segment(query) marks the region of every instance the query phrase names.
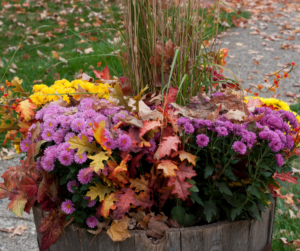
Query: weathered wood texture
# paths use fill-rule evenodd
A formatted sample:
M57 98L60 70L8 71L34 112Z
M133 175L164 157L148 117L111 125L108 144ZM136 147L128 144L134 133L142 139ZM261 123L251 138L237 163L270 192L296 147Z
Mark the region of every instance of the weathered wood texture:
M147 250L152 251L262 251L272 240L273 225L276 205L272 204L267 213L263 213L261 222L253 220L252 222L244 221L231 222L227 221L220 222L204 226L178 229L169 229L161 240L153 241L147 237L145 231L134 230L130 232L131 237L122 242L113 242L105 232L101 233L95 237L84 229L77 229L72 224L66 227L62 236L57 243L51 246L48 251L114 251L143 251ZM35 207L33 211L36 225L40 224L43 213L40 208ZM41 244L41 235L38 233L38 243Z

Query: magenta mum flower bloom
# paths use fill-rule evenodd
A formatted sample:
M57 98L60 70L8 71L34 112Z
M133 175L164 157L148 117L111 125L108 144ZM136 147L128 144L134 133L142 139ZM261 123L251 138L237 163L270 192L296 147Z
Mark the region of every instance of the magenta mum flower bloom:
M282 166L284 161L282 156L283 155L279 154L274 155L276 156L276 161L278 166L281 167Z
M190 119L185 117L181 117L177 120L177 124L183 126L187 123L190 123Z
M59 144L63 141L64 137L64 131L61 129L59 129L54 133L53 138L53 139L56 144Z
M80 105L80 106L82 110L86 110L91 109L93 104L94 104L94 100L90 98L85 98L81 100Z
M224 127L216 127L215 130L218 134L218 137L227 136L228 134L228 132L226 128Z
M194 132L194 128L192 124L190 123L185 123L183 127L184 130L186 134L192 134Z
M50 129L55 130L58 124L58 122L54 119L47 119L44 123L45 130L46 129Z
M53 159L51 158L45 157L47 158L42 158L41 163L42 168L48 172L52 171L54 168L55 167Z
M78 186L78 182L77 184L76 180L71 180L73 181L69 181L67 184L67 188L69 192L74 193L73 187L77 187Z
M290 149L291 150L294 146L294 142L293 138L289 135L287 135L286 138L286 145L285 143L286 148Z
M81 118L78 118L74 119L71 123L71 129L76 132L80 132L84 130L86 126L85 120Z
M91 207L95 206L96 202L96 200L91 200L91 198L89 197L84 197L84 199L85 199L89 202L87 206L87 207Z
M199 134L198 136L197 134L196 141L197 145L202 148L208 145L209 141L209 137L204 134Z
M112 138L108 138L108 140L103 143L105 147L107 147L109 149L114 150L116 147L115 139L114 141Z
M82 184L86 184L91 182L93 174L94 173L90 171L90 168L85 168L80 170L77 176L80 183Z
M72 214L75 210L74 205L71 201L72 200L66 199L62 204L61 208L64 213L68 214Z
M42 138L47 141L52 141L54 135L54 131L50 129L45 129L42 134Z
M98 123L107 121L107 117L101 114L97 116L94 121L98 124Z
M86 162L87 158L87 155L84 151L83 153L79 155L77 154L76 153L74 158L76 163L79 164L84 164L82 163Z
M128 134L122 134L124 135L120 135L117 141L118 145L118 147L121 151L125 151L131 148L132 142L130 136L126 135Z
M72 139L75 135L76 137L76 134L71 132L69 133L67 133L64 138L64 139L67 143L71 137Z
M93 228L97 226L98 221L96 217L93 216L89 217L86 221L87 225L91 228Z
M22 140L22 141L20 145L20 147L23 152L27 152L31 143L31 140L27 139L26 139Z
M274 152L278 152L282 147L282 141L281 143L280 139L276 138L270 142L269 145L272 151Z
M235 152L239 153L240 154L245 154L247 149L246 145L242 142L241 141L237 141L235 142L234 142L232 146Z
M83 113L84 118L88 119L89 118L94 118L96 116L96 112L92 109L87 109L89 110L85 110Z
M58 157L58 159L62 165L67 166L71 165L73 161L73 153L66 151L64 151L60 153Z
M112 120L114 124L116 124L120 122L119 118L125 119L125 115L123 114L118 114L114 115L114 116Z

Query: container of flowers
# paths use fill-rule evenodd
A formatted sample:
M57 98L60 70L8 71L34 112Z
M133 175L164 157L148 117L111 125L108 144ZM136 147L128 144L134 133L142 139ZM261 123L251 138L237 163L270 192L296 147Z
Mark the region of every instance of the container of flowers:
M242 89L238 79L233 74L233 79L225 78L223 71L232 72L225 67L228 50L224 48L217 50L211 40L207 42L206 35L200 36L205 19L199 19L199 7L186 9L170 7L173 12L166 12L167 7L149 0L138 1L135 5L126 0L125 33L130 40L126 39L126 52L121 53L125 77L111 77L107 66L101 72L95 71L96 79L84 73L74 80L59 80L50 86L34 85L31 93L27 93L22 86L22 80L16 77L0 88L3 94L0 100L0 132L6 132L6 141L12 141L17 151L22 157L19 165L7 169L0 184L0 198L10 198L8 209L18 216L33 211L38 234L38 242L41 250L204 250L247 250L252 251L271 250L272 234L276 198L281 181L297 182L291 171L291 161L299 154L298 145L299 118L284 102L258 97L258 93ZM292 62L288 67L290 72L297 66ZM274 91L278 84L269 87L267 91ZM172 40L162 36L173 33ZM261 85L254 88L263 91ZM164 13L170 14L169 18L165 18ZM179 22L172 19L180 16ZM137 32L138 37L129 37ZM181 23L185 18L190 20ZM281 70L275 73L277 77Z

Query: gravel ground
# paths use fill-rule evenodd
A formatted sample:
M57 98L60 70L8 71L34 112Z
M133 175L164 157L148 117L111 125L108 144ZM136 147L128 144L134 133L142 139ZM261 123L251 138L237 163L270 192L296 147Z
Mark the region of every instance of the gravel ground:
M19 225L26 225L28 228L28 230L25 230L22 236L17 235L11 238L9 237L10 233L2 232L0 230L0 250L7 251L37 251L39 250L37 242L36 229L33 219L33 215L31 214L24 213L22 219L16 216L9 211L5 211L9 202L8 199L0 199L0 228L4 229L6 228L15 227ZM0 177L4 173L7 167L17 165L19 161L19 158L8 160L0 160Z

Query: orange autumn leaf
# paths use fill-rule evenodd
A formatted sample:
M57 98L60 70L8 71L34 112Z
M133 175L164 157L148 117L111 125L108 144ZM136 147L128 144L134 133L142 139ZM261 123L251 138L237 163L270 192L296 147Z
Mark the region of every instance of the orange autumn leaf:
M110 193L112 194L107 195L102 203L101 209L100 212L101 215L106 218L109 216L109 213L112 208L112 210L116 209L116 205L115 207L114 202L119 201L119 199L114 197L116 194L114 193Z
M257 87L259 90L263 89L263 86L261 85L257 85Z
M268 88L271 92L272 90L275 94L276 92L276 91L274 87L270 87Z
M185 150L180 150L182 151L175 152L175 153L171 155L173 157L179 154L179 157L181 161L184 161L185 159L189 161L188 162L193 164L195 167L196 163L197 156L194 155L184 151Z
M108 148L104 146L104 144L108 139L104 137L105 129L105 122L103 121L98 124L95 121L94 124L94 128L92 128L93 132L94 132L94 136L97 142L102 146L104 150L107 150Z
M176 176L175 170L178 170L178 167L170 160L162 160L158 166L157 169L159 169L163 170L163 173L165 177L169 177Z
M135 192L146 191L150 190L149 189L149 180L146 180L144 176L140 176L140 178L132 179L130 179L131 184L130 187L135 188Z
M129 153L125 158L125 159L122 160L119 166L116 167L113 172L112 175L115 176L116 174L117 173L125 171L129 170L128 169L126 164L129 157L130 157Z
M28 99L25 100L19 103L16 109L16 112L19 113L19 116L27 121L28 121L35 115L34 110L38 109L37 108L34 104L30 103Z
M126 215L123 219L118 220L114 220L111 225L111 226L107 232L107 233L112 240L115 241L122 241L130 237L131 237L128 228L129 219Z
M18 192L16 193L11 194L9 198L10 199L10 203L8 204L7 209L8 209L14 213L17 216L21 218L24 211L25 206L27 202L27 195L22 190L18 190Z

